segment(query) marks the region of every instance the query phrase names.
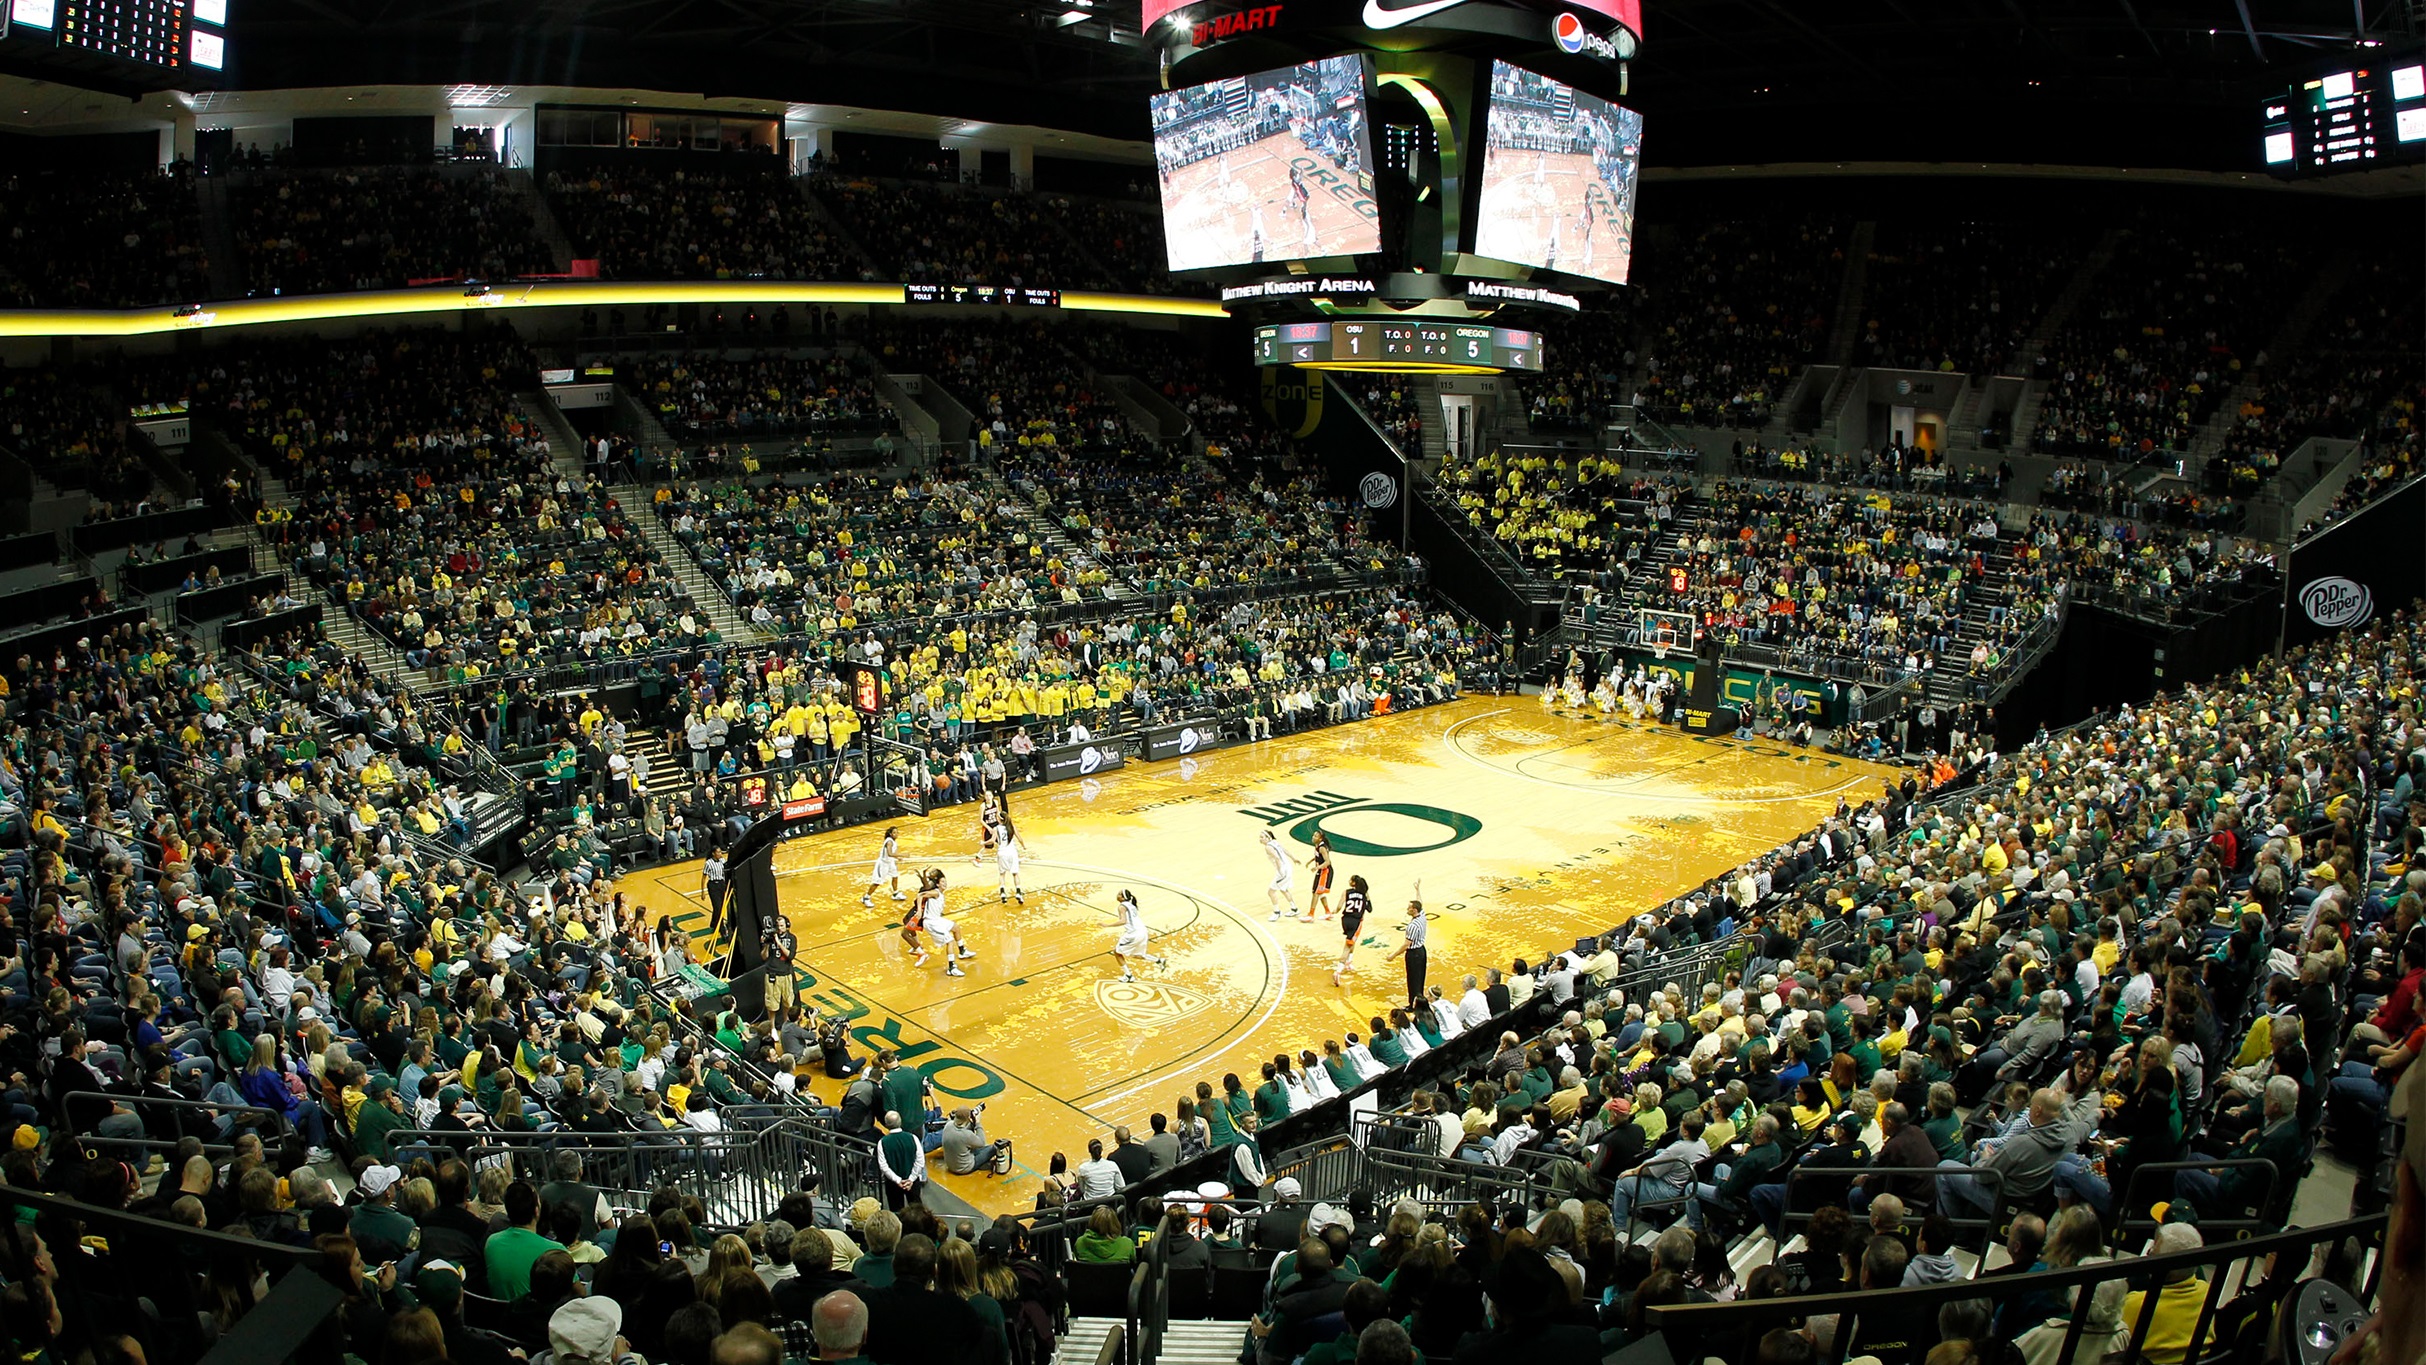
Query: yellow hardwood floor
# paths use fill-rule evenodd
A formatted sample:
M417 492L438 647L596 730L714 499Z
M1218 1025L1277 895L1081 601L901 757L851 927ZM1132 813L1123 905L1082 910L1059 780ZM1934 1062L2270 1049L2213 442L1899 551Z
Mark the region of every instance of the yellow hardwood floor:
M1430 979L1455 992L1467 972L1539 956L1627 919L1811 828L1843 797L1856 803L1876 792L1893 769L1750 739L1705 740L1653 725L1545 709L1537 697L1479 697L1012 794L1011 811L1024 845L1023 902L999 900L994 860L977 865L974 805L898 822L902 869L944 869L951 913L977 956L949 978L938 956L915 968L897 933L905 908L878 890L873 908L860 904L884 826L870 825L788 841L774 851L782 903L800 940L801 995L825 1011L850 1014L862 1049L893 1047L928 1074L946 1107L983 1100L989 1136L1014 1138L1020 1167L1010 1177L950 1179L954 1191L986 1211L1026 1210L1053 1151L1084 1161L1086 1141L1127 1123L1139 1133L1197 1081L1235 1071L1253 1088L1261 1061L1340 1037L1403 998L1403 970L1388 960L1419 882L1432 921ZM1336 923L1271 918L1265 828L1302 861L1318 828L1332 841L1337 869L1332 904L1352 873L1367 878L1373 902L1345 988L1332 985L1343 938ZM641 871L622 883L649 916L705 928L698 863ZM1124 985L1112 956L1119 889L1135 891L1164 965ZM1311 877L1301 866L1294 877L1294 912L1306 910Z

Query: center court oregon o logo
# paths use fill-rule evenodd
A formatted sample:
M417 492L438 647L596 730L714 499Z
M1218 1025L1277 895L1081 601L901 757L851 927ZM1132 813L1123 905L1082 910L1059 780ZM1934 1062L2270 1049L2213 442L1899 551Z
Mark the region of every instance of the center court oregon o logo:
M1289 830L1290 837L1309 846L1317 831L1327 836L1334 854L1355 857L1393 857L1427 853L1462 842L1480 832L1484 824L1476 817L1434 806L1400 802L1374 802L1319 790L1305 796L1263 806L1240 808L1240 813L1263 820L1268 827L1295 819ZM1341 814L1367 812L1394 814L1442 827L1447 836L1431 843L1416 845L1384 844L1325 828L1325 820Z

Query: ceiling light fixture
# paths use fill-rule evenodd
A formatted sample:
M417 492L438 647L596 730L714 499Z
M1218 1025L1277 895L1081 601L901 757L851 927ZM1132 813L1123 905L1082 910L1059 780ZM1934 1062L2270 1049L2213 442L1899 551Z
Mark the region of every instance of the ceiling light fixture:
M450 107L457 108L489 107L504 103L512 94L507 88L480 84L457 84L446 88L446 94Z

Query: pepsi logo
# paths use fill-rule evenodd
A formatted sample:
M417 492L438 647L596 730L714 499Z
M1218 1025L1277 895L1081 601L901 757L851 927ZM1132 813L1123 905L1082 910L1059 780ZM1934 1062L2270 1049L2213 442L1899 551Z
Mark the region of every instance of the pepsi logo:
M1552 38L1560 50L1571 55L1588 53L1605 60L1618 60L1628 54L1622 53L1617 42L1593 32L1574 13L1563 12L1554 17Z

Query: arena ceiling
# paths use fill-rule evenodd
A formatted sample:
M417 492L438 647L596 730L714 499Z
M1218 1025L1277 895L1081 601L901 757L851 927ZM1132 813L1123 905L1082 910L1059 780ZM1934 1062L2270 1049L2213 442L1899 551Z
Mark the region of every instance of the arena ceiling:
M2255 136L2254 99L2321 65L2415 45L2426 18L2426 0L1658 0L1646 0L1644 49L1633 67L1630 101L1647 112L1646 160L1672 166L1855 158L2245 168ZM255 88L360 82L615 86L910 109L953 117L1064 128L1126 139L1144 136L1144 96L1158 84L1158 53L1137 35L1138 0L393 0L237 0L235 84Z

